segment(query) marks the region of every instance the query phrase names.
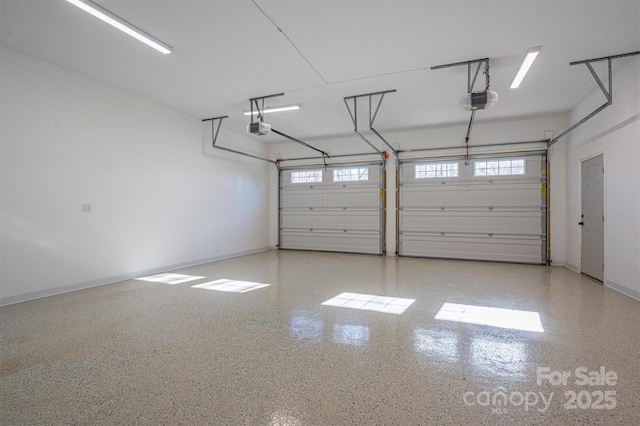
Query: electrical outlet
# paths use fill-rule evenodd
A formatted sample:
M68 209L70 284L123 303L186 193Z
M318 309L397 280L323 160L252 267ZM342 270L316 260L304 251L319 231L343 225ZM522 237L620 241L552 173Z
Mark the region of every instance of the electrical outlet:
M92 213L92 204L82 204L82 213Z

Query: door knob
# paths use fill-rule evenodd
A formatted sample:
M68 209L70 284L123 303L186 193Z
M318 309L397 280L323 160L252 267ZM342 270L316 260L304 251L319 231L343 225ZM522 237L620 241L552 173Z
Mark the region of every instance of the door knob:
M577 224L581 226L584 225L584 222L582 221Z

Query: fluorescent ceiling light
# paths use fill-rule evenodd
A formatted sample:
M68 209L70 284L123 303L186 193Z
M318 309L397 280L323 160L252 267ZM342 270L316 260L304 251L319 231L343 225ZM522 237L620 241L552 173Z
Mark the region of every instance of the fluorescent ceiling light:
M89 0L66 0L70 3L76 6L98 18L157 50L165 54L168 54L172 52L172 47L168 45L135 26L130 23L93 2Z
M518 88L527 73L540 51L542 46L536 46L528 49L519 67L512 83L510 87L511 89Z
M266 107L261 111L264 113L280 112L284 111L299 110L301 106L300 104L290 104L292 105L270 106ZM242 113L248 116L252 114L252 110L246 110ZM257 115L259 111L254 110L252 115Z

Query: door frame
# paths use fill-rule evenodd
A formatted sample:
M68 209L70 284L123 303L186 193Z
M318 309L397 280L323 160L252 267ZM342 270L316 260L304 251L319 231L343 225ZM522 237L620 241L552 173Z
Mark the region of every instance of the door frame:
M583 200L582 193L582 182L583 178L582 173L582 164L585 162L602 155L603 173L603 209L604 213L603 234L603 286L606 282L607 262L608 255L607 252L607 246L606 242L608 217L607 208L607 191L606 156L604 150L600 150L580 158L578 167L579 179L578 185L579 187L579 199L580 213L577 218L579 222L582 215ZM582 266L582 239L583 233L581 227L578 234L579 248L578 253L579 269L579 273L589 277L589 275L583 273Z

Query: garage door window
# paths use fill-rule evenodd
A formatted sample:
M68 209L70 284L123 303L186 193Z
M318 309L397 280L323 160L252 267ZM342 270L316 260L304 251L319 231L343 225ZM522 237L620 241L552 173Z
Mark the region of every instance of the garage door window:
M432 163L428 164L415 164L415 179L441 178L448 177L458 177L458 163Z
M525 163L523 159L515 159L511 160L489 161L476 161L474 167L474 176L500 176L523 175L525 174Z
M368 168L353 168L351 169L334 170L333 179L334 182L359 181L364 181L368 180L369 176L368 174L369 170Z
M322 170L313 170L311 171L299 171L291 173L291 183L317 183L322 182Z

